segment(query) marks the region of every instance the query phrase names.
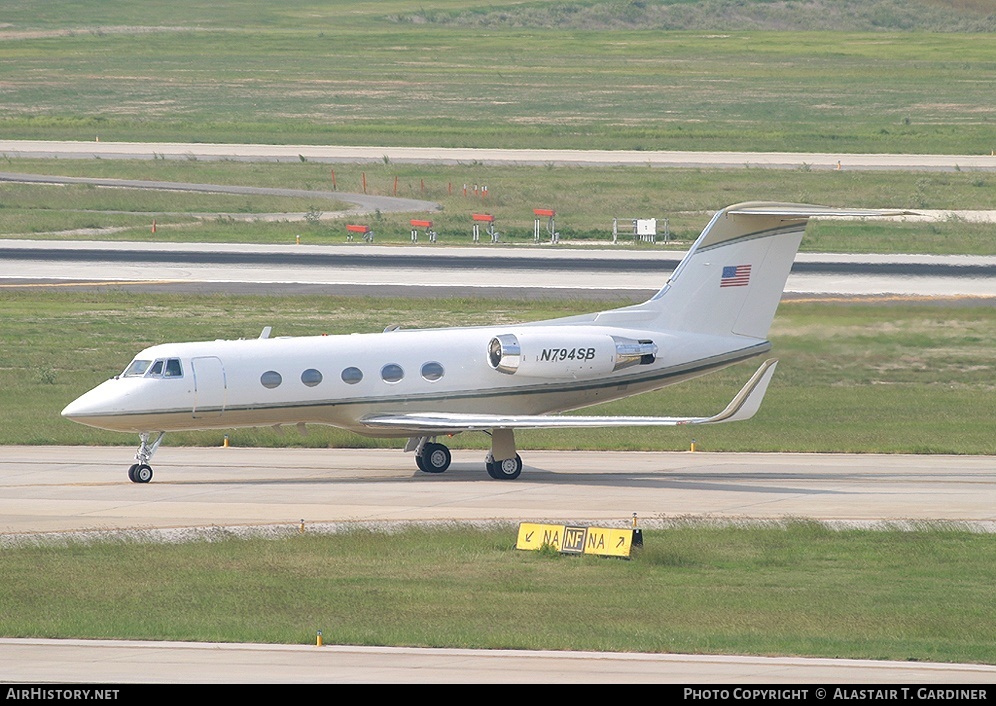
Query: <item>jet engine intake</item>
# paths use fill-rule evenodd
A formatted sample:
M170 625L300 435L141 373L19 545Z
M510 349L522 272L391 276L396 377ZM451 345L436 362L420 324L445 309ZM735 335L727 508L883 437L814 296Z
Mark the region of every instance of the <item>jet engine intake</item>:
M504 334L492 338L488 347L489 364L494 369L505 374L514 374L519 368L521 361L521 350L517 337L513 334Z
M502 334L491 339L488 345L488 361L491 368L501 373L526 377L569 378L595 377L633 366L651 364L656 360L657 346L651 340L637 340L605 334L601 335L573 334L547 331L534 333Z

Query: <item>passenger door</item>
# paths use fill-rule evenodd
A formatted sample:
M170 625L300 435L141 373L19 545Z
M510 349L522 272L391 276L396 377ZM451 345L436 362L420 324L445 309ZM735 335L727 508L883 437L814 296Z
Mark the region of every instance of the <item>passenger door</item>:
M193 358L191 362L193 370L194 384L194 401L192 413L195 419L218 418L223 414L227 400L227 383L224 367L220 358L211 356Z

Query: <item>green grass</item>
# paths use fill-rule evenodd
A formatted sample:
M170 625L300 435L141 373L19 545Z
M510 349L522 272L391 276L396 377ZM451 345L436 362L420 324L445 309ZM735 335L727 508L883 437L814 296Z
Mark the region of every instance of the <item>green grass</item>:
M700 449L711 451L789 451L996 454L992 425L996 339L996 311L988 305L785 303L781 306L770 336L781 362L760 414L748 423L648 432L638 429L602 429L583 432L536 430L517 435L521 448L684 450L694 437ZM407 328L535 320L602 308L595 302L490 302L473 299L434 300L431 306L413 310L406 299L151 295L118 291L96 293L46 292L7 288L0 300L0 444L136 444L134 436L91 429L62 419L58 412L75 397L122 370L138 351L157 342L257 336L264 326L275 325L274 336L383 330L385 324L401 323ZM721 410L754 369L747 363L679 386L588 409L592 414L695 415ZM368 439L335 429L315 426L306 438L257 429L231 430L230 441L235 446L396 446L398 442ZM166 444L218 445L222 432L169 434ZM454 448L484 448L486 438L470 433L451 440Z
M611 242L612 218L666 218L681 249L697 236L715 210L740 201L770 200L852 207L977 210L996 210L996 180L990 174L974 172L925 173L749 169L670 169L639 167L518 167L514 166L371 164L266 163L149 160L145 161L5 159L0 165L2 171L78 177L131 179L330 191L333 168L340 191L360 192L365 179L369 193L438 201L443 210L430 214L442 244L470 244L470 212L484 210L493 213L504 242L526 245L533 241L533 208L555 208L562 246ZM259 220L253 216L270 213L319 211L331 214L343 206L322 194L309 199L158 192L76 186L0 184L0 237L60 237L77 228L121 228L98 237L122 240L148 240L152 217L158 220L157 240L280 243L294 242L297 234L307 243L344 243L346 226L341 220L316 223ZM940 223L816 222L809 227L802 249L809 251L991 255L994 251L992 226L951 219ZM377 213L349 218L372 225L380 243L409 243L411 213ZM248 220L239 224L226 217L191 218L197 212L242 215ZM473 184L488 186L488 199L473 196Z
M775 3L767 0L658 0L572 0L565 2L522 2L497 7L493 5L465 8L420 9L398 16L398 21L461 27L525 27L549 29L627 29L735 31L749 29L804 31L880 31L884 30L929 31L993 31L996 21L986 0L815 0L803 3Z
M758 150L983 154L993 149L993 113L980 97L994 81L996 54L986 8L962 2L936 9L936 3L848 3L866 18L856 25L838 21L840 3L823 2L785 31L741 19L752 13L788 15L783 5L768 10L767 3L708 3L696 8L704 17L680 22L646 23L640 12L689 9L683 3L532 3L437 0L417 6L399 2L196 3L186 0L158 7L139 2L84 4L56 0L40 12L35 3L15 2L4 5L7 39L0 44L5 80L0 126L5 137L123 141L235 142L550 148ZM571 22L579 8L595 8L597 22ZM824 31L844 27L870 31Z
M515 527L485 530L463 527L383 533L359 530L328 536L298 535L276 540L252 539L170 545L118 542L11 548L0 551L0 634L13 637L112 638L308 644L321 629L325 643L440 647L787 655L900 660L996 663L996 607L990 597L996 578L996 541L992 536L929 527L914 531L832 531L813 523L795 522L780 528L706 528L680 525L671 530L645 530L645 547L627 561L515 551Z

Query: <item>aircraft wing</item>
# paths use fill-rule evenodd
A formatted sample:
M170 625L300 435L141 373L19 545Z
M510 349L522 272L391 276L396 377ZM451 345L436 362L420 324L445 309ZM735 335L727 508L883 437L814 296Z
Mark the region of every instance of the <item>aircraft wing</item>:
M437 412L372 415L361 420L364 425L372 428L405 430L414 432L439 433L496 429L621 427L626 426L674 426L690 424L709 424L750 419L758 411L777 364L777 359L766 360L721 413L707 417L598 416L550 415L507 415L444 413Z

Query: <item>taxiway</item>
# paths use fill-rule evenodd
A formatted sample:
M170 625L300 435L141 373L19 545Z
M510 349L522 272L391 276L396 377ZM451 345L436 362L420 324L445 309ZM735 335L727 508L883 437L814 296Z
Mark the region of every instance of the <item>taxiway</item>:
M39 684L55 681L76 685L154 683L191 684L329 683L486 684L634 684L645 683L687 685L808 685L814 698L816 685L867 684L917 685L992 684L996 679L996 668L986 665L763 657L502 650L481 650L205 643L56 640L33 639L15 640L0 638L0 681Z
M996 465L990 457L917 455L777 454L546 451L523 450L524 470L520 480L502 483L489 478L483 468L486 440L479 450L453 450L453 464L445 474L427 474L416 471L412 457L399 449L291 449L162 447L155 458L155 477L149 485L132 484L125 476L134 451L129 447L7 447L0 449L0 539L24 534L139 529L146 531L198 527L307 526L366 523L453 521L597 521L628 524L635 513L645 525L687 515L730 520L775 520L793 516L840 522L950 521L985 527L996 522Z

